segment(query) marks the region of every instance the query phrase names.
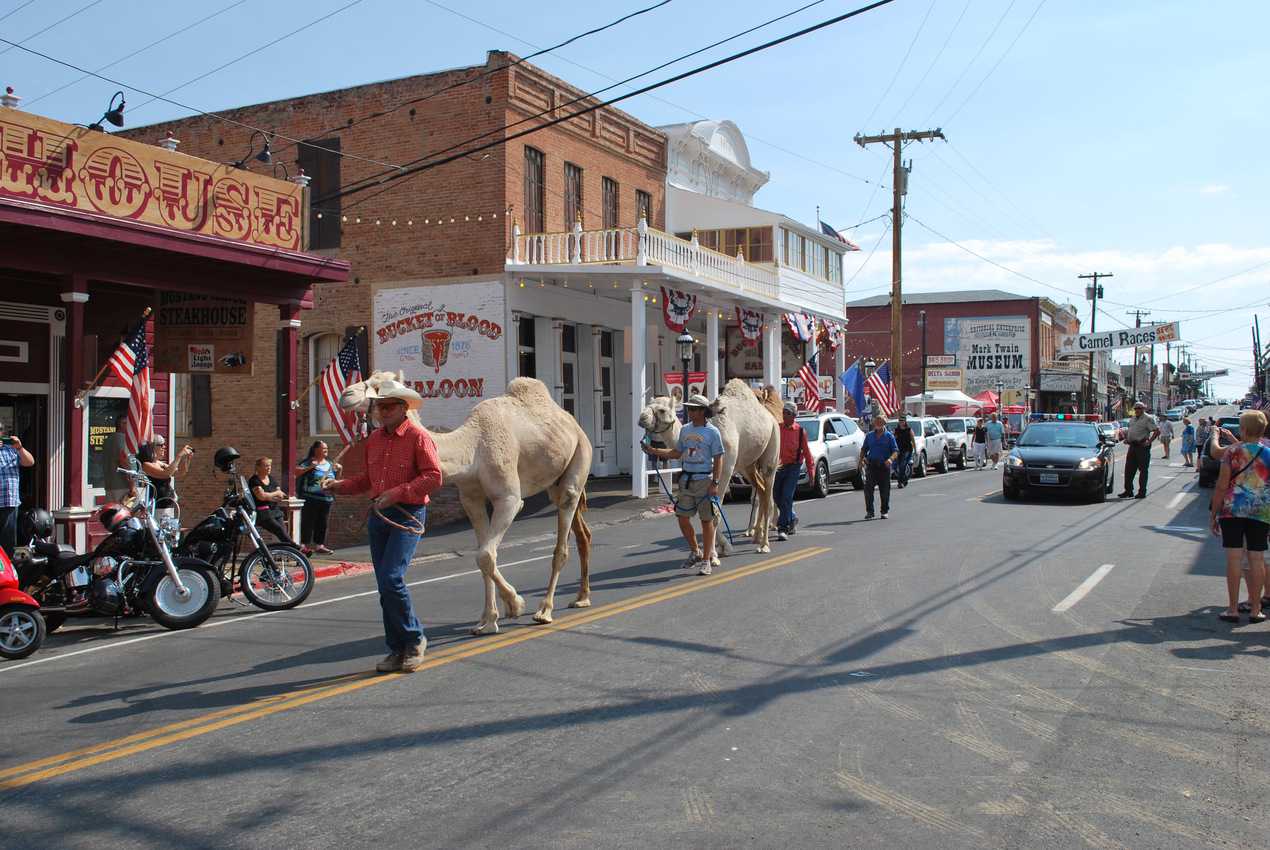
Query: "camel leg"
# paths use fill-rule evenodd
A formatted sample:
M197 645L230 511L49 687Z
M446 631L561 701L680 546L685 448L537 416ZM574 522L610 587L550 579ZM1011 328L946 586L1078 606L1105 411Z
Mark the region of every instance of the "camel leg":
M492 516L487 516L483 496L465 496L461 494L461 502L477 534L478 548L476 559L483 576L485 587L485 602L481 617L472 633L477 635L496 634L499 630L499 611L496 598L501 596L509 618L519 617L524 611L524 600L497 568L497 551L502 539L524 502L517 496L505 496L495 501Z
M774 507L774 483L775 471L774 467L768 466L766 468L756 467L755 474L756 480L763 481L763 492L760 500L758 530L754 539L759 553L770 553L769 529L770 521Z
M592 535L591 531L583 516L586 506L585 492L583 492L573 519L573 531L577 546L580 564L580 582L578 594L568 607L582 608L591 607L589 573L589 563Z

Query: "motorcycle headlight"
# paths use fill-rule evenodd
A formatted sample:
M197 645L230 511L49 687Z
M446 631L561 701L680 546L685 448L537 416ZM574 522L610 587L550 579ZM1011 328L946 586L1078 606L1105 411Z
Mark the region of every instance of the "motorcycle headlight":
M1101 467L1103 462L1100 457L1082 459L1077 465L1077 469L1082 470L1092 470Z
M1022 458L1014 454L1010 454L1005 457L1005 462L1008 467L1020 468L1024 466L1024 462Z

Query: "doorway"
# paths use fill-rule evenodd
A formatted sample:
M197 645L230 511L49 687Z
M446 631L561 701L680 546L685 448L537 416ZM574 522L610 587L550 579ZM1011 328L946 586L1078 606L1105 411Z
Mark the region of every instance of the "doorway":
M0 394L0 427L5 435L14 434L37 461L34 467L20 469L20 495L22 508L43 507L49 504L47 491L49 454L47 444L47 400L44 396L5 394Z
M561 407L572 416L577 417L577 341L576 326L572 324L564 324L561 329Z
M615 419L615 392L614 335L611 330L599 330L595 335L597 384L595 392L596 403L595 418L596 427L595 442L596 453L593 462L593 473L599 476L614 475L618 473Z

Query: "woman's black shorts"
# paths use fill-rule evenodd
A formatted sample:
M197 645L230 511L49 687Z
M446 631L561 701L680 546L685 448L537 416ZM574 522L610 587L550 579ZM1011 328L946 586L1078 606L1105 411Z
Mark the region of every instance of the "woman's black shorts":
M1235 517L1219 518L1223 549L1245 549L1251 552L1267 552L1268 533L1270 535L1270 525L1254 519Z

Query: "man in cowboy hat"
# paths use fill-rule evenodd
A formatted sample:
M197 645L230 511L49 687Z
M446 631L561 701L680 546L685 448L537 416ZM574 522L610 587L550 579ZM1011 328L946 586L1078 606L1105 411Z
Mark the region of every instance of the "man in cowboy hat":
M414 613L410 593L403 581L421 534L412 529L423 529L430 494L441 486L442 476L436 446L427 431L407 414L421 406L422 396L396 380L386 380L366 394L373 400L373 412L381 427L375 429L366 440L366 465L361 475L341 480L326 479L322 487L343 494L369 493L373 501L367 525L372 560L377 582L389 655L375 666L378 673L414 672L422 663L426 640L421 626Z
M690 555L681 566L686 569L697 568L699 575L711 575L714 558L714 535L718 509L715 504L719 494L724 450L720 431L706 420L712 415L708 400L702 395L693 395L684 403L690 423L682 428L677 446L658 450L643 442L644 452L659 459L681 459L681 470L675 512L682 533L690 548ZM691 518L695 514L701 518L703 552L699 549Z

